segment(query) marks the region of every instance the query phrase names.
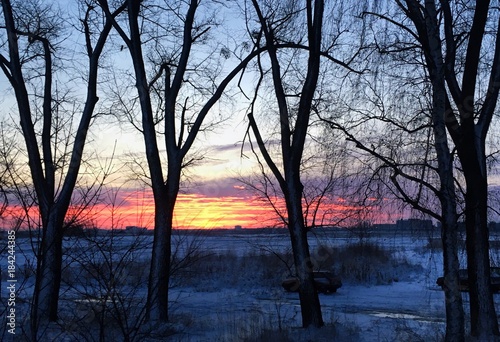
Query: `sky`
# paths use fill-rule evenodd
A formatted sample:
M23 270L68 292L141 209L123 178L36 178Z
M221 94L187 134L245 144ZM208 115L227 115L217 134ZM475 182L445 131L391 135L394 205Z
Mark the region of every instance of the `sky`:
M273 226L282 224L271 206L251 191L238 179L250 177L259 171L255 155L249 150L248 143L242 146L248 124L245 117L245 109L248 102L241 96L230 100L238 104L234 107L216 106L216 110L223 111L222 115L228 119L209 132L200 133L193 148L203 159L197 164L187 170L182 189L177 201L175 213L175 226L181 228L232 228L238 225L249 228ZM153 206L150 190L146 190L140 185L131 186L130 175L134 170L119 167L112 175L113 181L109 183L106 190L109 195L96 204L91 213L85 213L95 225L106 228L122 228L126 226L138 226L152 228ZM101 163L107 163L114 154L114 162L119 164L132 155L144 155L144 145L141 134L128 125L118 125L116 121L103 118L91 130L86 151L99 157ZM335 219L347 212L359 210L359 208L345 206L345 201L333 194L320 209L321 213L330 212ZM391 211L385 207L386 212L379 210L372 214L370 219L379 222L392 222L408 214L398 210ZM130 64L127 48L115 53L116 63L125 70ZM3 108L1 112L4 120L12 114L9 109L14 107L14 99L3 96L0 100ZM10 87L4 75L0 72L0 92L8 94L4 91ZM76 36L68 39L75 44L82 44L81 37ZM282 207L282 199L273 199ZM99 96L104 94L101 87ZM250 85L244 82L243 87Z
M275 212L266 201L255 195L248 195L249 191L235 181L231 182L226 180L226 185L219 188L224 194L208 193L203 193L203 189L211 191L218 188L211 185L202 187L202 191L191 191L191 193L181 193L176 203L174 219L174 228L187 229L193 228L198 229L224 228L231 229L237 226L245 228L283 227L283 223ZM118 195L115 201L97 204L88 215L91 221L101 228L123 228L127 226L133 226L153 228L154 204L150 190L124 189ZM325 199L325 203L317 211L318 219L317 224L324 224L328 225L358 211L359 207L346 205L343 199L338 198L332 201ZM273 201L281 213L285 213L283 199L274 197ZM352 221L342 222L343 227L356 222L359 217L355 215ZM388 218L380 214L376 219L386 222ZM309 223L311 222L311 216L307 216ZM392 217L391 222L395 222L396 217ZM325 221L321 221L321 217L325 217Z
M247 227L255 227L265 225L274 225L276 221L272 210L261 203L249 192L245 192L235 178L247 174L256 164L252 156L241 158L240 151L246 128L245 115L242 111L237 113L223 113L228 119L209 133L200 133L192 150L203 154L203 160L187 170L186 185L178 199L175 218L177 227L211 228L216 227L233 227L238 224ZM134 225L152 228L152 218L153 208L150 191L130 187L129 179L131 170L121 168L112 175L114 181L107 186L111 192L120 192L119 199L113 214L116 218L108 218L112 203L106 198L94 208L94 213L89 215L95 218L97 225L105 227ZM86 152L98 156L99 163L108 163L113 155L113 163L120 164L130 155L144 155L144 145L141 134L128 125L120 125L115 121L104 118L96 121L95 125L90 130ZM3 120L10 120L10 115L16 110L13 96L7 97L1 97L2 109L1 114ZM122 69L131 69L128 50L124 49L116 55L115 63ZM8 95L10 86L4 74L0 72L0 91ZM67 39L76 46L83 45L81 35L74 35ZM71 3L61 3L64 10L77 11L69 7ZM104 102L103 88L99 88L100 104Z
M201 151L203 158L199 163L187 169L176 204L174 218L174 227L203 229L216 228L232 228L239 226L246 228L279 227L284 225L269 203L242 182L258 175L259 170L257 161L247 142L243 145L243 141L247 128L244 113L238 113L209 133L199 135L194 149ZM151 191L147 189L128 188L126 184L119 192L114 200L107 199L105 204L98 206L96 220L99 226L107 228L115 227L122 228L126 226L153 227L153 203ZM105 146L105 150L98 153L102 155L110 154L108 148L116 142L116 147L121 153L134 152L144 153L142 138L135 132L111 127L106 130L98 130L95 134L97 144L92 144L99 147ZM329 225L340 221L342 217L360 211L359 207L346 205L346 199L333 195L320 207L318 216L328 217L323 223ZM370 219L378 223L393 222L409 214L398 209L390 211L386 212L377 209ZM282 198L272 198L284 212L284 204ZM116 203L115 218L110 220L112 202ZM347 225L363 218L356 217L341 224ZM116 182L116 189L123 184ZM109 133L115 130L116 136ZM364 216L369 208L365 208Z

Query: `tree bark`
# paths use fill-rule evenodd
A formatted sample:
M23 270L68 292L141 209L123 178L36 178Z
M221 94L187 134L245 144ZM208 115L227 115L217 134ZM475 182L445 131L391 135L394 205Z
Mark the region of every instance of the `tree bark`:
M441 217L442 229L441 233L443 249L443 263L446 322L446 331L445 340L450 342L463 341L465 337L463 304L459 284L458 272L459 268L458 251L458 220L453 168L453 158L448 145L448 137L446 125L448 105L446 87L446 71L442 51L442 44L435 0L424 0L424 7L416 0L406 0L407 6L406 10L399 2L400 7L404 10L415 26L424 56L431 83L432 99L431 111L434 137L434 147L436 152L438 164L438 172L440 181L439 198L441 206Z
M445 340L449 342L463 342L465 337L463 301L459 286L458 231L458 221L455 184L454 185L453 159L448 144L445 121L446 105L446 94L444 72L440 51L441 45L431 38L431 53L434 57L434 68L431 72L433 105L432 110L435 149L438 160L438 170L440 182L440 190L439 197L441 203L443 259L444 288L446 316L446 329Z
M461 164L467 163L469 167L464 167L467 190L465 198L465 212L466 240L469 286L470 296L471 334L480 341L490 341L497 340L499 335L497 318L493 298L491 283L489 252L489 234L487 222L487 181L478 168L472 166L477 163L477 159L472 160L462 154Z
M168 321L169 317L168 312L168 295L170 275L171 247L171 238L173 226L173 218L176 200L178 194L182 167L180 163L173 163L169 163L167 175L167 183L163 190L155 198L155 229L149 280L148 289L147 309L148 319L151 321Z
M442 211L442 227L443 263L444 285L446 320L446 326L445 341L450 342L460 342L465 340L464 313L463 304L461 292L459 288L459 283L458 236L458 226L456 208L455 191L453 181L453 174L451 173L446 180L441 178L442 197L441 201Z
M167 197L162 195L163 199L155 201L155 223L154 238L152 250L152 255L148 287L147 309L148 320L153 321L168 321L168 292L170 269L171 237L173 206L169 205L169 201L164 197Z
M288 217L288 227L290 235L295 267L299 282L299 297L302 319L302 325L305 329L310 326L316 327L320 327L324 325L322 317L321 308L317 292L314 285L313 272L313 261L310 256L310 254L307 237L307 231L304 222L301 199L302 199L302 186L300 181L294 180L288 181L288 194L286 198Z
M309 124L313 99L316 91L319 74L323 21L324 0L307 0L305 5L308 33L308 57L306 74L300 95L299 104L295 114L296 121L292 130L290 119L292 115L290 108L288 107L280 60L278 56L273 24L262 12L257 0L252 0L255 9L265 38L271 63L271 71L276 101L279 110L280 126L280 142L283 167L283 175L268 152L252 113L247 116L263 157L277 179L285 198L288 220L287 224L289 229L296 271L300 282L299 293L303 327L322 327L323 323L319 298L314 286L312 263L309 250L302 206L303 187L300 178L301 163Z
M48 223L44 227L44 232L39 253L39 267L37 272L34 293L34 302L32 319L35 324L46 318L50 321L56 321L58 318L58 305L62 266L62 223L61 218L58 218L54 210L49 215Z

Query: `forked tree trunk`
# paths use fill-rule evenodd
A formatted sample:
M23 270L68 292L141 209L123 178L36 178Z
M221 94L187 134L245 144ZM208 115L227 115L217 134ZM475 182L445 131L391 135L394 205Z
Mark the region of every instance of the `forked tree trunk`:
M52 58L53 48L43 30L39 32L19 32L15 22L10 0L2 0L2 7L5 21L3 29L7 32L10 62L2 55L2 69L9 80L15 92L19 115L29 161L30 172L37 199L42 220L42 238L40 248L37 252L37 271L31 311L31 326L33 339L37 340L38 324L42 321L57 321L62 264L62 255L63 223L68 209L78 176L87 135L97 100L97 81L100 56L112 25L107 19L93 46L94 39L89 28L89 16L83 20L87 53L89 60L87 96L81 118L73 141L67 140L66 142L70 148L67 152L72 154L64 169L66 173L61 187L56 195L55 173L58 168L55 161L57 158L53 155L54 131L62 128L53 126L53 111L59 104L55 105L53 99L53 65ZM42 118L39 113L32 113L26 79L30 79L33 75L25 79L23 72L24 63L20 57L18 42L19 37L30 33L28 41L40 41L43 45L45 68L39 72L44 76ZM112 15L115 16L124 10L123 5ZM41 132L36 132L39 123L42 127L40 141L38 137ZM31 14L35 17L39 15L36 9ZM24 62L33 56L23 56ZM89 5L87 14L94 8Z
M191 49L194 43L200 36L193 37L193 30L199 1L195 0L188 1L188 10L184 21L182 51L178 60L175 64L175 72L171 75L171 63L165 63L160 68L160 74L165 72L164 97L164 136L167 155L167 180L165 184L157 137L156 119L152 107L150 92L155 81L148 83L142 50L141 39L142 27L138 20L141 8L141 1L135 0L126 1L129 20L130 39L115 21L115 27L129 48L133 62L142 115L143 136L145 141L146 153L155 203L155 229L148 290L148 298L146 308L149 321L168 321L168 290L170 273L171 241L174 208L179 190L180 179L185 157L192 145L200 129L207 114L214 104L218 101L226 87L237 74L257 55L264 50L260 49L253 52L239 63L219 84L217 88L198 113L193 123L188 123L184 111L181 115L180 127L176 128L176 121L179 115L176 111L178 95L185 81ZM107 2L102 0L101 3L107 6Z
M485 96L479 95L478 78L481 74L484 46L491 43L485 38L486 30L490 30L488 16L492 10L489 0L475 1L474 14L468 36L467 50L464 61L461 90L456 88L457 81L455 72L447 72L448 88L460 114L460 123L453 121L448 127L454 139L466 183L465 208L466 239L468 270L470 289L471 335L481 341L491 341L499 339L498 323L490 284L489 235L487 224L487 210L488 192L485 142L497 103L500 77L500 37L497 27L494 57L489 70L489 83ZM443 7L446 12L450 12L449 3L443 2ZM452 33L448 33L447 39L452 45L453 38ZM452 25L452 18L447 18L448 25ZM478 104L475 100L477 96L482 97ZM452 63L447 66L455 70ZM477 108L479 104L479 116Z
M148 287L148 293L146 305L146 315L149 321L168 321L168 294L170 259L170 236L172 227L173 211L175 203L175 196L172 200L164 180L157 139L149 86L142 52L141 29L138 20L140 9L140 1L127 0L128 21L130 29L130 38L123 32L120 26L113 24L120 34L129 48L134 67L136 87L138 92L142 116L142 132L144 139L146 155L150 175L155 207L154 222L154 237Z
M299 293L303 327L315 326L320 328L323 324L319 299L314 286L312 263L310 256L302 208L302 201L303 187L300 181L301 165L313 102L320 70L320 56L322 36L324 0L309 0L305 2L308 36L308 56L306 76L301 87L299 105L297 109L295 122L292 124L290 119L293 115L289 107L281 70L282 66L278 57L276 44L277 40L275 35L272 21L263 14L257 0L252 0L257 15L265 38L271 63L271 71L273 83L280 119L280 137L283 174L270 155L266 147L252 113L248 113L249 123L255 136L264 159L278 181L285 198L288 218L287 224L290 234L296 271L300 282Z

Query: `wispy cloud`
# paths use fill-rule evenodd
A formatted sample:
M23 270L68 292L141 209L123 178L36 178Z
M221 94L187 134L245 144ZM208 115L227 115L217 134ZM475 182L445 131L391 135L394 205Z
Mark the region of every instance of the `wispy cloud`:
M236 151L240 151L241 149L241 143L232 143L234 144L229 144L217 145L210 147L210 151L211 150L215 152L219 152Z
M209 198L231 197L244 198L248 198L254 195L248 191L242 183L233 177L225 177L222 178L199 182L197 182L191 186L187 189L186 193L191 194L197 194Z

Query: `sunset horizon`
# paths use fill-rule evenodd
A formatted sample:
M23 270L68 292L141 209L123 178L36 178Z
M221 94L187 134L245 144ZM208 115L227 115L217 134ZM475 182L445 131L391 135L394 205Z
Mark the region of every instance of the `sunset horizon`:
M222 229L232 229L239 227L246 229L275 228L284 228L285 225L267 200L257 195L253 194L243 186L226 182L226 188L214 185L212 190L207 191L202 187L198 188L198 192L191 191L179 194L174 211L174 229L192 229L199 230ZM86 228L113 229L124 229L128 227L138 227L154 230L154 202L151 189L112 189L108 191L108 197L99 202L83 208L74 205L69 208L67 226L78 226ZM307 224L317 227L349 227L364 222L375 224L393 223L402 218L408 218L412 215L404 210L393 210L395 209L348 204L346 199L339 197L325 196L319 207L308 213ZM24 211L19 205L10 205L5 211L3 223L4 229L9 222L11 226L18 225L20 229L27 230L29 224L36 229L37 207L29 208L31 220L20 224L19 219L25 215ZM276 209L286 218L284 199L277 197L270 197ZM312 225L312 215L317 217ZM364 215L373 215L360 217L362 211ZM305 202L303 211L307 211Z

